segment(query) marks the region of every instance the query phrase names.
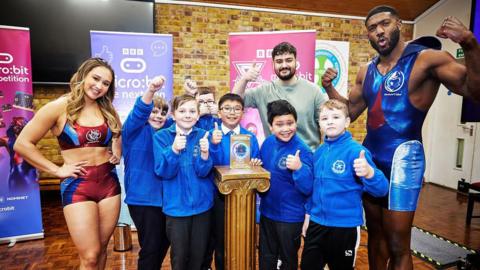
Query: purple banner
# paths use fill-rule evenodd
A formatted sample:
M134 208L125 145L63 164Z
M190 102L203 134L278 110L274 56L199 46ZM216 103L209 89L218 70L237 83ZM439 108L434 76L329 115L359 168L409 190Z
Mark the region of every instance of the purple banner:
M29 29L4 26L0 26L0 243L5 242L38 238L43 238L43 233L40 198L37 170L12 150L13 146L20 132L33 115L32 77L31 72L30 37Z
M480 1L477 1L475 4L475 9L471 16L473 16L472 23L473 21L473 30L474 34L477 39L480 39Z
M166 82L161 90L157 93L168 101L173 97L173 35L156 34L132 33L113 32L91 31L91 40L92 56L100 57L109 62L115 71L116 96L113 103L123 123L134 105L135 99L143 94L149 83L155 76L162 75L166 78ZM119 222L134 225L129 215L128 209L123 201L125 197L124 182L124 166L123 161L116 167L122 190L122 201Z
M123 122L132 108L136 97L141 96L146 89L150 81L157 75L163 75L166 79L166 83L158 93L167 100L171 99L173 95L173 51L172 46L173 40L172 35L133 33L91 31L91 42L92 56L100 57L109 62L115 70L116 95L114 100L114 104Z

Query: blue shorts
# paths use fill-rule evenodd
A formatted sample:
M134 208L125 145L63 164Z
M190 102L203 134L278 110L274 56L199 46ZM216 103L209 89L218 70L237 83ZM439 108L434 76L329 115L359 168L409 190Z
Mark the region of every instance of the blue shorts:
M376 198L364 192L364 199L393 211L416 211L418 200L423 181L423 176L425 169L425 157L422 143L415 140L404 142L397 147L393 156L391 166L376 163L377 167L383 171L386 176L390 175L389 194L384 197Z
M388 208L389 210L398 211L416 211L418 200L422 185L425 168L425 157L422 143L418 141L407 141L398 146L394 154L392 162L389 193Z

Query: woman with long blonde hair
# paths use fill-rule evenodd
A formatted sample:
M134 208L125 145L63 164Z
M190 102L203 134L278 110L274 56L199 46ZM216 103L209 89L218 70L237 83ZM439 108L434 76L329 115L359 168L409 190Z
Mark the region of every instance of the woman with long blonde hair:
M110 65L99 58L91 58L83 62L71 79L70 84L71 92L47 104L39 110L21 132L14 146L14 150L21 155L32 165L61 179L61 191L64 215L72 239L79 253L80 261L80 269L104 269L107 255L106 249L110 238L117 223L120 209L120 188L114 165L119 163L121 152L121 123L112 103L115 94L114 77L114 72ZM36 147L37 142L50 130L58 139L64 164L59 167L42 155Z

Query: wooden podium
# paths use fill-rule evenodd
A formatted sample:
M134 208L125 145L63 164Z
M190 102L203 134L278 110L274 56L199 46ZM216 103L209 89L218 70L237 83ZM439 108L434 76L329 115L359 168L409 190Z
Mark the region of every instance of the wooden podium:
M229 166L215 166L215 181L220 193L226 195L225 202L225 269L232 270L239 270L256 269L255 230L255 199L256 189L260 192L264 192L268 190L270 186L270 173L259 166L254 166L249 169L230 169Z

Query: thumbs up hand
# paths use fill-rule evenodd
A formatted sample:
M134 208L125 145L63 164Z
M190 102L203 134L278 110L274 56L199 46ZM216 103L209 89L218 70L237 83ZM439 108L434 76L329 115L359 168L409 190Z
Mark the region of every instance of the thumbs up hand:
M296 155L288 155L286 161L286 167L291 170L294 171L295 171L301 168L302 167L302 163L300 159L300 150L297 150L295 154Z
M257 67L255 62L254 62L249 70L243 75L243 79L248 82L253 81L254 81L259 77L260 73L259 67Z
M199 140L200 149L202 153L207 152L208 152L209 148L209 144L208 140L209 132L206 132L203 137Z
M200 149L201 157L203 160L207 160L209 155L209 142L208 140L209 132L206 132L204 136L199 140Z
M374 171L373 169L369 164L365 157L365 150L361 150L358 158L354 160L354 168L355 172L358 177L364 177L368 179L372 178L374 175Z
M99 58L100 57L106 61L111 64L113 57L113 52L109 50L109 47L105 45L102 46L102 50L99 54Z
M186 146L186 136L178 132L177 133L174 140L174 141L172 145L172 150L177 154L179 154Z
M212 134L212 138L211 142L216 145L220 143L222 139L223 136L223 132L219 129L217 122L214 122L214 130Z

